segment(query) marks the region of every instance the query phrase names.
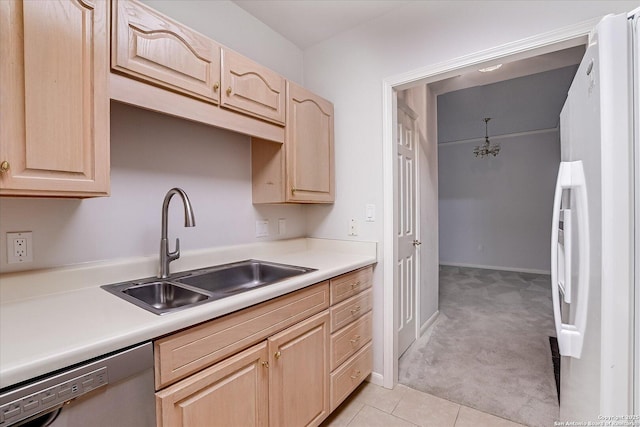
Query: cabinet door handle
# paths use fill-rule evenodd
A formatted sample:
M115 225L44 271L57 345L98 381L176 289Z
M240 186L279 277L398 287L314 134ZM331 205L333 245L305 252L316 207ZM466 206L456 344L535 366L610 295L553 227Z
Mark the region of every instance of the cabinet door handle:
M359 312L361 308L358 304L357 306L353 307L355 308L351 310L351 314L353 315Z
M356 335L352 338L354 339L350 339L350 342L353 344L355 344L360 341L361 337L362 336Z
M275 358L278 359L281 357L281 352L279 351L277 351L274 355Z
M0 173L4 173L10 170L10 164L9 162L5 160L0 163Z
M361 376L361 372L360 370L356 370L350 377L353 379L357 379L358 378Z
M220 86L220 84L221 83L218 82L214 83L213 88L214 92L217 92Z
M262 361L261 363L263 367L268 368L269 368L269 362L267 361Z
M228 87L226 91L226 93L228 96L231 95L232 91L232 88L230 87Z

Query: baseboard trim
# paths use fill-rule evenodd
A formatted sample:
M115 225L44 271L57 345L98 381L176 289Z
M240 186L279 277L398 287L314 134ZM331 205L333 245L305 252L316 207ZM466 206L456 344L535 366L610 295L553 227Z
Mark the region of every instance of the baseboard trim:
M379 386L384 387L383 380L383 375L376 372L373 372L368 376L367 381L371 383Z
M439 262L439 265L457 267L475 268L496 270L509 271L526 273L541 274L550 275L550 270L532 269L512 267L497 266L481 265L461 263L443 262Z
M435 321L437 318L439 314L439 310L436 310L430 318L425 322L423 324L420 328L419 333L419 337L421 337Z

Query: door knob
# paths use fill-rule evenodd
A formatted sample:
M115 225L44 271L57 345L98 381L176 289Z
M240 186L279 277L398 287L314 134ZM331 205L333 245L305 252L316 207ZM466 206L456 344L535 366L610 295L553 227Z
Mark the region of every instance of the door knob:
M421 245L421 242L419 240L415 240L411 243L413 243L413 245L417 247L417 246Z

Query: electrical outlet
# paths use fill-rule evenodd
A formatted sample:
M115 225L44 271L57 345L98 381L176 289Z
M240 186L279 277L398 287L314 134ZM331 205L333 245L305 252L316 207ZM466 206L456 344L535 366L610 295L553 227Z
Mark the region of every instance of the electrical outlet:
M269 221L268 219L266 220L257 220L256 223L256 237L268 237L269 235Z
M9 264L14 263L18 263L33 262L33 247L32 232L28 231L29 232L13 232L7 233L7 261Z
M357 220L355 219L351 219L349 222L349 230L348 235L351 236L357 236L358 234L358 227Z

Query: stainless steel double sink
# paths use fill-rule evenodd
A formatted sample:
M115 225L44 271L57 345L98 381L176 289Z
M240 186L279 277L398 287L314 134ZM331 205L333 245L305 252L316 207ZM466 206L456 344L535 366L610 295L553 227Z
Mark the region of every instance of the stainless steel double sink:
M107 291L153 313L160 315L188 308L272 284L285 279L317 270L316 269L262 261L251 259L234 263L204 268L175 274L166 279L153 278L101 286Z

